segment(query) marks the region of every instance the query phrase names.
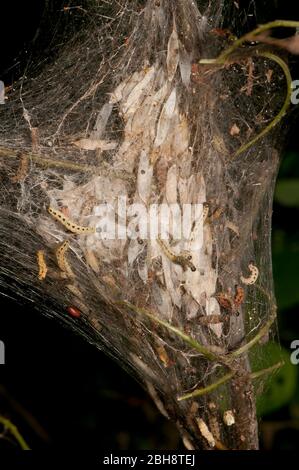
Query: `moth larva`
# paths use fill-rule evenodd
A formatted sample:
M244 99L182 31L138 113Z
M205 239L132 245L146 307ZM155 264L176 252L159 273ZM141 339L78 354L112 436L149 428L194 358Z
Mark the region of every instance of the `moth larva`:
M39 270L38 274L38 278L41 282L42 281L46 278L47 272L47 267L45 259L45 254L43 250L38 250L37 253L37 259Z
M83 299L83 297L82 293L78 287L76 285L72 284L68 284L66 287L71 293L77 297L77 301L79 299ZM83 310L82 308L81 310Z
M200 418L196 418L196 420L199 430L210 446L211 447L215 447L216 441L215 443L215 439L213 435L209 429L206 423Z
M48 212L58 221L67 228L67 229L73 233L78 234L82 234L95 233L97 228L93 227L88 227L80 226L76 224L73 222L61 212L58 210L51 208L53 207L48 207Z
M25 178L28 172L29 162L28 156L24 155L21 155L21 157L18 169L16 175L11 178L11 181L14 183L22 182Z
M210 221L214 221L220 218L220 217L223 213L223 208L219 207L210 215L209 219Z
M249 277L245 278L247 277L241 276L240 278L241 282L246 285L251 285L255 283L258 278L259 274L259 269L251 263L248 266L248 268L250 272L251 273Z
M203 222L204 224L207 219L209 212L209 208L208 204L205 203L203 206Z
M164 347L165 346L160 345L155 348L157 352L159 358L163 364L165 368L168 368L170 365L170 360L166 351Z
M90 318L89 319L89 320L94 329L98 330L98 331L102 330L102 325L101 325L99 320L96 318L92 317Z
M199 322L204 325L211 325L215 324L222 323L227 320L228 316L226 315L214 314L210 314L212 315L208 315L199 317Z
M57 263L58 266L61 270L64 273L69 277L74 277L74 274L66 258L66 251L68 250L69 246L69 242L70 241L66 240L58 246L58 247L55 251Z
M196 271L196 267L194 265L191 261L192 257L189 253L183 254L178 255L172 252L166 244L159 238L157 238L157 241L165 254L173 263L181 265L184 271L189 267L193 272Z
M86 315L90 314L89 313L89 310L87 306L85 305L82 292L80 290L75 284L69 284L65 287L76 297L75 302L76 304L78 309L80 309L80 312L85 314Z
M37 152L39 143L39 131L37 127L31 127L31 136L32 148L33 152Z
M98 261L95 254L91 249L87 249L85 252L85 257L87 262L92 269L97 273L101 272L100 271L100 267L98 263Z
M210 402L208 403L209 413L209 417L208 419L209 427L213 436L215 437L215 440L220 441L221 437L220 428L218 420L219 419L217 411L217 407L215 403L214 402Z
M215 440L219 441L221 436L220 431L220 429L217 417L216 416L211 414L211 415L209 418L209 426L212 434L215 438Z

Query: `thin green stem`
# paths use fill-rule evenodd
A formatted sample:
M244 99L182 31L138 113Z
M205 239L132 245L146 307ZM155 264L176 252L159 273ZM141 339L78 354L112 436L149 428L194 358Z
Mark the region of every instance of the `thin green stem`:
M266 335L269 331L277 316L273 315L270 318L254 337L247 343L236 350L231 352L227 357L234 358L235 358L247 352Z
M184 395L177 398L178 401L183 401L192 398L198 397L207 394L211 392L217 388L231 379L235 374L234 372L230 372L225 375L221 378L213 383L203 388L201 388L194 390L194 391Z
M275 54L266 51L264 52L259 52L255 50L254 55L267 58L277 63L283 71L287 82L287 91L284 103L280 111L266 128L265 128L251 140L240 147L232 156L233 159L242 153L247 150L259 140L271 131L282 119L284 117L291 102L292 86L292 79L289 68L285 61ZM272 22L262 25L238 39L215 59L203 59L198 62L204 64L224 65L229 59L231 55L247 41L252 41L255 37L264 32L273 28L281 27L290 28L299 28L299 21L276 20Z
M256 379L262 376L273 372L277 370L283 366L284 364L284 362L282 360L281 362L277 363L270 367L263 369L259 371L254 372L250 374L251 379Z
M218 380L211 384L203 388L197 389L187 394L181 396L177 398L178 401L182 401L193 398L208 394L231 379L235 374L234 372L230 372ZM250 379L253 380L258 378L266 374L273 372L283 366L283 362L280 362L270 367L254 372L249 375Z
M284 72L287 84L287 91L285 100L283 105L281 109L268 126L267 126L252 139L243 145L232 155L232 159L238 156L242 153L247 150L259 140L272 130L282 119L285 115L291 103L292 85L292 79L289 68L285 61L278 56L272 53L268 52L264 52L262 53L257 53L256 56L264 57L276 62L281 68Z
M279 20L275 20L275 21L267 23L244 35L240 38L234 41L234 43L223 52L215 59L203 59L199 61L202 64L223 64L227 61L228 57L247 41L251 41L255 38L253 37L271 29L279 27L290 28L295 28L299 27L299 22L297 21Z
M9 420L1 416L0 417L0 422L3 426L5 429L9 430L9 431L18 443L22 449L23 450L31 450L30 448L20 433L15 425Z
M120 301L116 304L124 306L142 316L145 316L150 319L154 322L159 324L175 334L179 337L187 344L199 352L203 355L208 359L212 361L220 363L225 362L225 358L220 355L216 354L204 346L199 343L194 339L183 332L179 329L173 326L169 323L157 317L147 310L141 307L137 307L129 302L124 301Z

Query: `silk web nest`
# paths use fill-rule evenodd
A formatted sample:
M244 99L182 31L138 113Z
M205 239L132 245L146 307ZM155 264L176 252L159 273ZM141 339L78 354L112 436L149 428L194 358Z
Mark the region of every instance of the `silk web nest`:
M219 2L201 9L194 1L128 1L81 2L82 6L65 6L59 17L65 30L51 41L60 44L43 64L37 61L13 87L1 111L1 291L7 295L27 300L46 315L56 317L114 357L147 388L162 413L177 422L187 448L231 446L238 431L241 445L250 416L241 410L245 403L254 412L254 389L251 383L250 359L260 355L265 342L273 337L273 323L275 314L270 255L270 226L272 195L278 164L278 154L271 139L266 137L237 158L231 156L271 120L281 105L278 90L283 80L279 69L264 58L245 57L222 66L211 67L198 64L201 57L215 57L231 40L220 28L223 11ZM142 239L135 213L126 221L134 227L135 239L102 240L96 228L98 206L107 203L115 207L120 196L132 203L155 204L203 204L203 246L199 250L192 243L193 232L200 220L195 220L186 239L174 240L172 231L177 223L176 218L163 246L156 240ZM263 384L262 376L254 385L259 392ZM199 389L203 392L197 396L181 399Z

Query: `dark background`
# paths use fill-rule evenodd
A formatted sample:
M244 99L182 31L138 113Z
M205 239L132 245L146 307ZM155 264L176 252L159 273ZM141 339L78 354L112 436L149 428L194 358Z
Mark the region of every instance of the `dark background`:
M59 448L126 449L177 449L181 444L175 428L161 416L140 386L116 364L81 338L62 327L54 321L47 319L25 306L21 306L4 298L0 298L0 339L6 344L6 366L0 366L0 414L13 420L33 449ZM293 107L289 117L291 128L280 172L274 206L273 227L273 258L276 292L278 302L280 338L287 360L290 354L290 343L295 339L299 339L299 290L298 286L299 246L299 142L297 138L299 127L297 110ZM286 372L277 376L267 393L267 406L260 406L262 445L268 449L281 449L296 450L299 437L299 400L298 367L288 364ZM19 77L23 66L30 58L30 42L35 35L42 16L44 2L31 0L17 5L11 2L0 6L0 77L7 86ZM276 7L267 8L268 2L257 2L258 18L260 22L276 19L299 19L299 7L296 2L289 0L272 2ZM15 444L7 435L0 437L0 449L14 448ZM291 59L294 79L299 79L299 71L295 59ZM38 47L43 45L38 35L34 45ZM249 11L253 11L253 2L247 2ZM53 3L55 9L62 3L58 1Z

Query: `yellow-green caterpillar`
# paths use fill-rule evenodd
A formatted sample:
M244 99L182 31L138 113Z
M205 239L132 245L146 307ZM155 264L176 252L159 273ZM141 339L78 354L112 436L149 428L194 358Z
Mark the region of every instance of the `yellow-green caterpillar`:
M47 272L48 271L45 259L45 254L43 250L38 250L37 253L37 260L39 269L38 278L41 282L42 281L46 278Z
M157 237L157 241L165 254L173 263L181 265L184 271L189 267L193 272L196 271L196 267L194 265L191 260L192 258L191 254L186 253L178 255L172 252L169 248L164 242L164 241Z
M73 233L78 234L88 234L97 232L95 227L88 227L80 226L76 224L73 222L61 212L58 210L51 208L53 207L48 207L48 212L58 221L63 225L70 231Z
M61 271L67 275L67 277L74 277L74 274L66 258L66 251L68 250L69 246L69 242L70 241L66 240L58 246L59 247L55 250L56 258L58 266L61 270Z

